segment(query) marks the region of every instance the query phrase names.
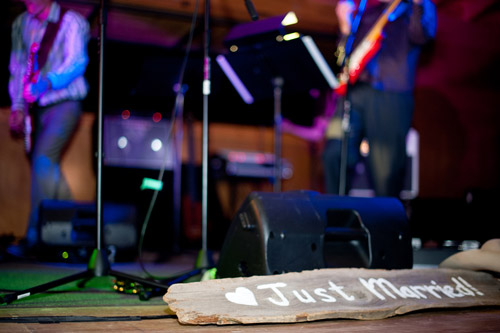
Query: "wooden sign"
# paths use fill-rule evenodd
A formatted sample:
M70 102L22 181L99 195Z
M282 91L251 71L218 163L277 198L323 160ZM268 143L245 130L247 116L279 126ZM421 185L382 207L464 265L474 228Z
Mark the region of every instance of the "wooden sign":
M172 285L163 299L176 314L180 322L186 324L218 324L289 323L330 319L348 318L353 319L380 319L403 314L416 310L434 308L455 308L500 305L500 281L486 273L462 270L439 269L387 270L355 269L323 269L286 274L223 279Z

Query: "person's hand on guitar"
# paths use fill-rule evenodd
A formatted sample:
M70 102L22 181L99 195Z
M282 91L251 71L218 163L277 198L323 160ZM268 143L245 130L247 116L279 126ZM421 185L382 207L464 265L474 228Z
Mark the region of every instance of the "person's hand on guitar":
M12 137L17 139L21 139L24 138L25 132L25 116L23 111L21 110L12 110L12 111L9 118L9 122L10 132Z
M352 14L356 8L354 1L350 0L342 0L337 3L336 9L336 14L338 21L340 32L345 36L349 35L351 30L352 20Z
M29 83L25 85L23 92L23 96L26 102L29 103L33 103L37 101L50 87L50 81L46 78L38 78L38 80L34 83Z

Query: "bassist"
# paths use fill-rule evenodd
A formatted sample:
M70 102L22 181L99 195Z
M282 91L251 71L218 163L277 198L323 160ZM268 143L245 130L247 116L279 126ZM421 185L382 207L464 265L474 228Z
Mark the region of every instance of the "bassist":
M38 211L41 201L45 199L71 200L72 195L61 169L61 158L65 148L78 124L81 114L81 102L87 95L88 87L84 75L88 63L87 44L89 37L89 25L86 19L72 10L66 10L53 0L23 0L27 10L15 19L12 28L12 44L9 68L10 72L9 89L11 100L11 115L9 121L11 133L16 137L26 135L25 127L28 105L33 121L33 143L30 150L31 174L31 209L26 236L18 247L12 246L10 253L22 255L34 248L39 239ZM26 74L31 69L38 74L26 79ZM39 48L31 47L39 44Z
M414 106L413 93L416 68L421 47L434 38L436 30L436 8L430 0L401 1L387 17L380 30L380 48L370 54L370 50L364 50L372 57L367 59L355 80L351 80L347 86L346 100L350 103L349 125L346 132L347 156L342 157L342 139L344 132L342 125L342 112L345 104L337 105L337 112L330 122L327 131L327 140L323 153L326 187L328 193L338 193L341 182L341 158L345 159L346 166L345 183L345 193L349 193L350 183L354 167L360 157L359 149L362 139L367 138L370 149L367 161L370 180L376 196L398 196L403 187L406 158L406 149L405 138L411 124ZM346 40L356 22L356 31L352 35L352 47L346 50L345 66L349 66L349 57L357 52L365 37L371 33L393 1L383 0L363 0L365 7L361 16L357 15L359 3L349 0L340 0L336 8L340 28Z

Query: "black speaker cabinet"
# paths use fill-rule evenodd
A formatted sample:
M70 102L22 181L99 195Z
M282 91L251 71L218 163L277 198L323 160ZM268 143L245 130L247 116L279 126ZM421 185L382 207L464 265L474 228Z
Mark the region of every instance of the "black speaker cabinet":
M91 202L80 202L60 200L45 200L41 201L39 217L40 223L39 227L40 243L45 246L70 248L73 247L91 247L96 246L97 219L97 213L95 203ZM119 249L124 249L135 248L137 243L136 216L136 208L131 205L104 202L103 207L103 238L105 245L112 245Z
M411 238L405 211L399 200L394 198L366 198L325 195L310 191L295 191L279 193L252 192L246 199L236 214L227 233L220 255L217 270L218 278L276 274L321 268L354 267L395 269L413 267L412 257Z

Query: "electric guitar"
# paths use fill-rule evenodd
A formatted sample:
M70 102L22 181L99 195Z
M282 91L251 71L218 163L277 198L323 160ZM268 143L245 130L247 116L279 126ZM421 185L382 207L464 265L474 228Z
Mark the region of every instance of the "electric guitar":
M27 62L26 72L23 81L23 89L27 84L32 83L36 83L39 75L39 71L37 61L37 56L40 46L39 44L35 42L31 45L29 54ZM32 125L31 111L32 103L25 103L24 118L24 137L25 149L26 153L30 153L32 146L31 148L32 141L31 143Z
M347 90L347 85L355 83L366 65L376 54L380 49L383 37L383 29L387 23L390 16L401 2L403 0L393 0L391 4L388 6L377 20L374 25L359 44L353 51L347 60L339 76L339 85L336 89L336 92L341 95L345 95ZM342 56L341 51L338 55Z

